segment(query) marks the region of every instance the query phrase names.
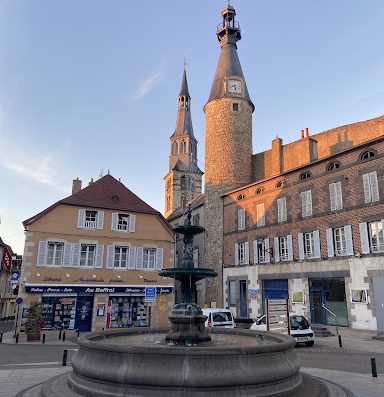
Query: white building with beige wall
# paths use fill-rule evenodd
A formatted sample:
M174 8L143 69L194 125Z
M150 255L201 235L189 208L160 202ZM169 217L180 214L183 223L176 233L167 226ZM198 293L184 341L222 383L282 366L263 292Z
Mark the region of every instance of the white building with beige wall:
M83 189L79 180L74 181L72 195L54 204L38 214L23 222L26 234L23 270L21 276L20 294L24 299L23 307L28 307L33 302L42 302L45 328L73 328L82 331L93 331L109 328L151 326L155 327L168 325L168 312L174 301L174 287L173 280L163 278L158 274L161 269L174 266L174 234L168 223L159 212L152 208L128 189L119 181L108 174Z

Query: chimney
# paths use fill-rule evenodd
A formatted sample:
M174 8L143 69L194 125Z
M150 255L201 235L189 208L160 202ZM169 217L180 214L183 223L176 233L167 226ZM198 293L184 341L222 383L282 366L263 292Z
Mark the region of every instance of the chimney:
M309 130L310 129L306 128L306 137L309 137Z
M301 130L301 139L304 139L304 130Z
M89 186L94 183L94 179L92 177L88 185Z
M77 178L73 180L72 190L72 194L74 194L80 191L82 187L82 182L77 176Z

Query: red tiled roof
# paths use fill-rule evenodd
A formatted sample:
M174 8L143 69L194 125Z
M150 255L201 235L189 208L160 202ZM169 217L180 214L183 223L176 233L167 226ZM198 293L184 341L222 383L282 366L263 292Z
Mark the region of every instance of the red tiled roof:
M121 211L145 213L158 215L162 218L161 214L142 200L112 176L108 174L104 176L78 192L59 201L49 207L36 215L24 221L23 224L25 226L34 222L61 204L96 208L117 210Z

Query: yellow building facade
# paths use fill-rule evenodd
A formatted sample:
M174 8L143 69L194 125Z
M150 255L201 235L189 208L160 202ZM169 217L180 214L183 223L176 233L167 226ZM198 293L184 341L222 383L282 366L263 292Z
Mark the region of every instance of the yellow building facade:
M168 325L168 314L174 300L173 280L163 278L157 273L164 268L172 267L174 262L174 235L171 228L159 212L150 207L111 175L107 175L81 190L79 181L75 181L72 195L60 201L33 217L23 222L26 233L23 268L19 295L24 298L23 307L28 308L32 302L42 302L45 328L78 329L82 331L96 331L107 328L135 327L146 326L159 327Z

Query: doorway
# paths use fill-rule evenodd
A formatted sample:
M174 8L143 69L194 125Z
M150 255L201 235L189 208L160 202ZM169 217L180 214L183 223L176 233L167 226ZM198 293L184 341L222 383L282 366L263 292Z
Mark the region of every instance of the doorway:
M91 331L93 306L94 297L93 295L87 296L83 296L79 295L77 298L76 307L75 323L75 327L81 332L87 332Z
M247 281L245 280L240 280L239 285L240 289L239 300L239 309L240 318L247 318L248 314L247 294Z

